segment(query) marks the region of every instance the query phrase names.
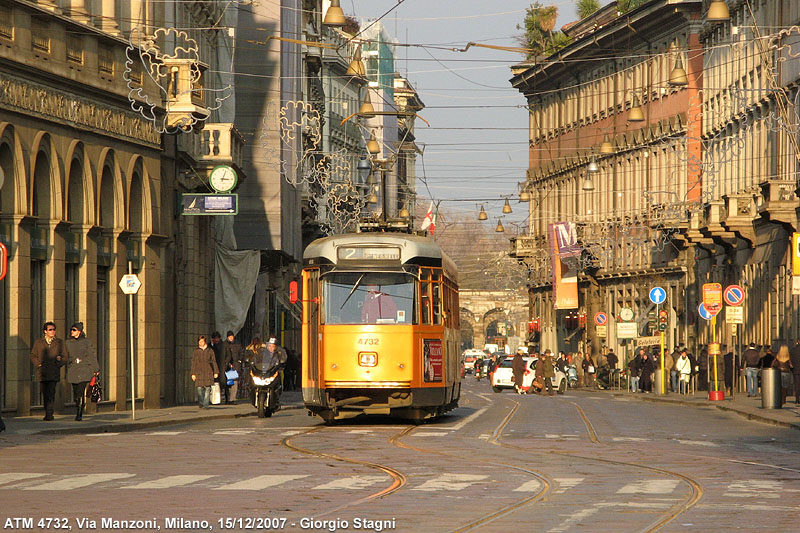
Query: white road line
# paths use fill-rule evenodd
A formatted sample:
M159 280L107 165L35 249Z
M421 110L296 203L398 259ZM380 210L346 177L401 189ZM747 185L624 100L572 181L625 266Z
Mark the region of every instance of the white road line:
M613 436L612 441L619 442L647 442L650 440L646 438L628 437L614 437Z
M263 475L216 488L213 490L260 490L279 485L297 479L308 477L308 475Z
M90 433L85 435L85 436L90 437L95 437L116 436L121 434L118 432L108 432L104 433Z
M696 506L697 509L710 509L723 511L740 512L743 510L752 511L761 511L773 513L782 511L786 512L797 513L799 507L795 506L779 506L772 504L766 505L738 504L726 504L714 503L712 504L701 504Z
M147 433L147 435L166 436L172 436L180 434L185 433L184 431L155 431L157 432L153 432Z
M410 489L421 491L460 491L488 477L484 475L460 474L444 474L435 479L430 480L417 487Z
M687 445L703 446L708 447L719 447L719 445L715 443L707 441L701 441L685 440L677 439L677 442Z
M767 480L746 480L732 483L728 485L728 491L722 495L726 497L751 498L767 498L776 499L780 497L783 490L783 483L779 481Z
M300 430L288 430L290 431L285 431L280 434L282 436L291 436L296 435L302 433L302 431Z
M374 430L365 429L362 429L358 430L353 430L347 431L347 433L352 434L372 434Z
M0 485L24 480L36 478L49 475L45 473L2 473L0 476Z
M482 434L477 438L484 440L488 440L491 436L491 434Z
M631 483L621 488L617 491L617 494L671 494L679 483L679 480L650 479Z
M159 489L183 486L213 477L218 477L215 475L174 475L133 485L120 487L123 489Z
M466 425L471 422L489 409L485 407L478 410L472 414L462 420L454 426L441 426L441 429L458 430L462 429Z
M560 494L565 492L569 489L573 488L581 483L585 479L581 477L582 478L554 478L554 481L557 483L558 487L554 492L556 494Z
M479 393L476 395L487 401L492 402L493 400L493 398L487 394L481 393Z
M414 432L411 436L418 437L432 437L430 436L437 437L448 436L450 432L438 432L429 431L425 432Z
M109 481L134 477L134 474L124 473L107 473L103 474L90 474L74 475L55 481L39 485L23 488L23 490L33 490L60 491L71 490Z
M620 507L648 509L663 509L671 507L673 504L659 503L648 501L646 502L604 502L593 504L597 507L603 508L612 507Z
M359 476L353 476L332 481L328 483L314 487L313 490L359 490L387 480L387 476L377 475L363 475Z
M255 430L247 429L232 429L228 430L220 430L213 432L213 435L246 435L255 433Z
M513 490L515 492L538 492L542 487L542 483L537 480L532 480L527 482Z
M597 507L589 508L582 509L570 515L561 521L561 525L548 531L551 533L559 533L571 529L572 525L582 521L595 514L600 510L598 506Z

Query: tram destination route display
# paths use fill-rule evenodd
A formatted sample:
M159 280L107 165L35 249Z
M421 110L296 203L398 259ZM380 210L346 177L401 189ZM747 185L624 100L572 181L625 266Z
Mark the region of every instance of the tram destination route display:
M337 251L337 259L345 261L371 260L380 261L399 261L401 256L399 247L369 247L355 246L353 247L340 247Z

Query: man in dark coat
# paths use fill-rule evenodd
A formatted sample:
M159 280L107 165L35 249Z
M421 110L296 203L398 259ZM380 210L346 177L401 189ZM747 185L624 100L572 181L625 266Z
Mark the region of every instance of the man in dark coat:
M44 420L49 421L55 420L53 414L56 388L60 378L60 369L66 362L68 355L67 349L63 340L56 337L56 325L52 322L46 322L43 326L43 337L36 340L32 348L30 356L32 362L37 371L37 375L42 387L45 412Z
M758 370L761 364L761 360L759 352L756 348L755 343L751 343L743 353L742 358L742 366L744 369L748 393L748 397L757 397L757 382Z
M795 344L790 350L790 361L792 365L793 383L794 391L796 399L796 404L800 404L800 339L798 339Z
M641 360L640 382L639 380L640 390L645 393L649 393L652 392L652 375L655 370L654 364L648 353L644 351Z
M697 364L699 368L698 382L697 389L700 391L704 391L708 390L709 380L709 360L707 347L703 347L700 351L697 361Z
M522 350L518 350L512 362L512 379L515 384L515 388L519 394L523 394L523 379L526 368L526 365L524 359L524 353Z
M209 345L213 352L215 357L218 369L218 376L217 380L220 387L220 399L221 403L233 403L229 401L229 388L227 384L227 377L224 375L230 366L229 362L226 358L226 352L223 344L221 340L221 334L216 331L212 333L211 341Z
M228 363L241 377L242 371L243 348L241 344L236 341L233 331L228 331L225 340L223 344L224 348L224 361ZM229 388L229 399L228 403L233 403L237 397L238 385L238 379L235 379L233 384ZM222 370L223 374L228 370Z
M70 336L66 341L68 353L66 370L67 380L72 386L74 400L76 404L76 421L81 421L86 402L86 389L89 382L95 374L99 371L99 367L94 346L84 333L84 327L82 322L77 322L71 327Z
M628 362L629 380L631 392L635 393L639 391L639 384L641 372L642 356L644 353L644 349L640 347L638 354Z
M723 345L723 352L725 352L723 358L723 365L724 381L727 395L732 396L732 391L734 379L734 370L735 366L734 361L734 353L725 349L725 345Z
M202 335L198 337L198 346L193 352L191 368L191 378L197 389L198 400L200 408L208 408L210 403L211 389L212 385L219 375L219 369L215 358L214 353L206 342L206 337Z
M544 386L542 388L539 395L544 395L545 386L550 396L554 395L552 384L552 380L555 376L555 368L551 352L548 348L540 358ZM537 372L540 367L537 364Z

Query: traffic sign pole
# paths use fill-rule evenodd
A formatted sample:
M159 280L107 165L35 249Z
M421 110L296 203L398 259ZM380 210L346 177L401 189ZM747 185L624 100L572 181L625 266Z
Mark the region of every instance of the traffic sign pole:
M130 354L131 389L132 411L132 420L136 420L135 413L135 396L136 392L135 383L135 375L134 336L134 331L133 322L134 318L133 309L134 301L133 303L134 294L128 294L128 321ZM132 269L133 261L128 261L128 274L133 274Z
M664 364L665 366L664 357L664 332L660 330L660 359L661 389L660 394L665 396L665 371ZM656 313L660 318L659 307L660 307L657 303L656 308Z

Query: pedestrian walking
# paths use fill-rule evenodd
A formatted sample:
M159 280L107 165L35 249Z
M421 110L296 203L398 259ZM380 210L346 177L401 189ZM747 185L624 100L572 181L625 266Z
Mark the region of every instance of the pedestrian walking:
M512 380L515 385L515 389L518 394L522 394L525 392L523 388L523 380L526 367L524 359L524 351L519 348L512 362Z
M210 404L211 390L212 385L219 375L219 368L213 351L207 343L205 334L198 337L198 346L193 352L191 368L191 378L197 389L198 400L200 408L208 408Z
M668 388L666 382L664 385L665 390L669 389L673 392L677 392L675 385L678 383L673 383L673 378L672 380L673 373L676 373L675 366L675 357L673 357L673 353L665 353L664 360L664 377L670 379L670 383Z
M588 351L584 356L582 364L584 375L584 382L586 387L592 387L594 384L594 377L596 372L595 363L590 353Z
M679 392L679 385L680 373L676 366L677 361L680 357L683 350L683 345L681 344L675 348L675 349L671 354L673 364L669 372L670 379L671 391L675 393Z
M761 359L761 368L771 368L774 360L775 356L771 348L767 347L765 352Z
M780 369L781 375L781 390L782 404L786 403L786 397L790 388L791 388L793 379L792 376L792 364L788 347L786 344L780 346L778 353L772 364L772 368L776 368Z
M723 348L724 353L722 361L723 363L723 368L724 382L726 393L729 397L732 395L734 377L735 362L734 364L734 354L732 350L728 351Z
M76 405L76 421L81 421L86 404L86 389L92 377L98 375L99 367L95 348L92 343L85 335L83 322L77 322L72 325L69 336L66 341L67 352L66 373L67 381L71 384L74 401Z
M540 392L540 395L544 395L545 386L549 396L553 396L554 394L552 383L552 378L555 378L555 368L550 349L546 349L540 360L541 364L543 381L543 386ZM539 375L537 366L537 376Z
M233 384L229 386L229 390L228 403L234 403L237 398L238 388L238 384L243 372L243 354L244 350L241 344L236 342L234 332L229 330L226 335L226 339L223 343L224 355L224 359L227 363L226 372L231 369L236 371L240 377L233 380Z
M684 347L675 363L675 369L679 375L679 390L681 394L688 394L691 375L692 373L692 367L690 359L688 357L687 351Z
M56 336L56 325L52 322L46 322L43 326L43 337L35 340L30 356L31 360L37 372L37 378L41 383L45 413L43 420L48 421L54 420L54 407L56 388L60 379L60 369L66 362L68 354L64 341Z
M796 400L796 404L800 404L800 339L798 339L790 351L790 360L792 364L793 383L794 393Z
M639 392L639 384L641 372L642 356L644 349L640 347L639 353L634 356L628 363L630 391L634 393Z
M220 388L220 403L224 404L233 403L229 401L229 388L227 384L227 377L225 376L225 372L228 368L228 362L223 344L221 338L221 334L215 330L211 336L211 341L209 345L214 354L218 369L218 377L216 378Z
M760 367L761 361L760 355L755 344L751 342L748 347L744 352L742 358L742 363L744 370L748 395L748 397L757 397L757 383L758 371Z
M641 366L640 379L639 383L641 392L646 393L652 392L652 375L654 371L654 365L652 360L647 352L643 351Z
M708 390L709 380L709 363L707 347L703 347L700 351L697 361L698 371L698 379L697 390L704 391Z

